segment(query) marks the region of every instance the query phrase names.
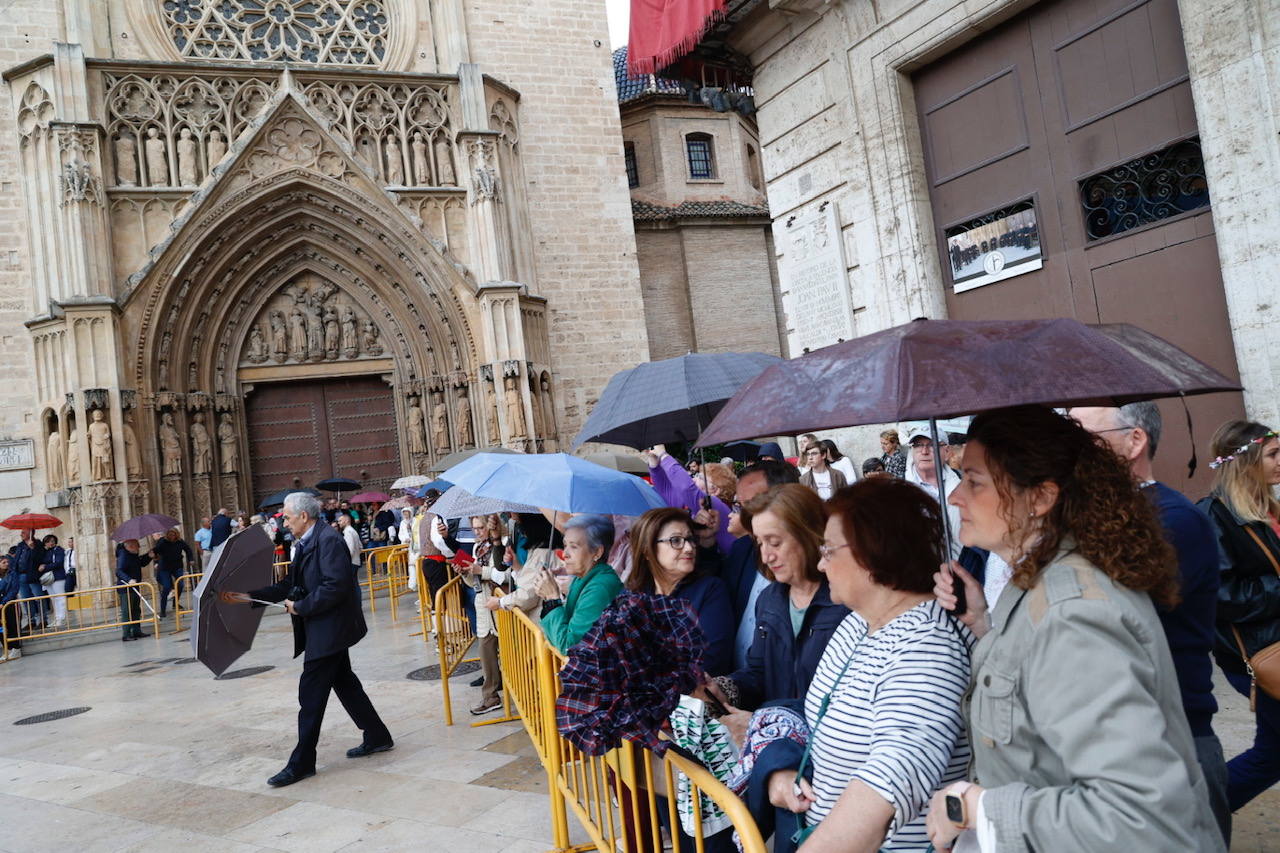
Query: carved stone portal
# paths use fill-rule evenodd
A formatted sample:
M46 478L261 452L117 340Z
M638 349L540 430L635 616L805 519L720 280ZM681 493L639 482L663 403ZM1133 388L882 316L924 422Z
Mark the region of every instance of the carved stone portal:
M294 278L269 299L252 322L238 361L241 366L258 366L270 361L277 364L306 363L381 357L385 351L378 326L352 298L335 284L313 273L304 273Z

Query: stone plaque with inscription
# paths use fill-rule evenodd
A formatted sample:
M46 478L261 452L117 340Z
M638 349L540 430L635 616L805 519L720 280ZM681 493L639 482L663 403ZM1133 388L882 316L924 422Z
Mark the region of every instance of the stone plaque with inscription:
M789 346L792 357L851 338L854 334L851 303L841 233L834 203L824 203L815 211L792 219L785 227L786 242L780 272L784 306L787 318Z
M0 441L0 471L31 469L35 467L34 442L29 439Z

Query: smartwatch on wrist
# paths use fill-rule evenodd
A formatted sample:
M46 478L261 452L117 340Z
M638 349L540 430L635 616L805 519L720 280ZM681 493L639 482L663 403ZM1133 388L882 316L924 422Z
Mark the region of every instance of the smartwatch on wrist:
M967 828L969 823L969 817L963 795L970 786L969 782L962 781L953 784L945 792L945 805L947 818L957 827L961 829Z

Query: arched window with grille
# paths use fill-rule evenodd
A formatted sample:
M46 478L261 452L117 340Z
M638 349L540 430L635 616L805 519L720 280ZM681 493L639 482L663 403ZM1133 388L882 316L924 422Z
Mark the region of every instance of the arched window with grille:
M635 188L639 186L638 168L634 143L629 141L624 141L624 156L627 179L629 188Z
M714 144L713 138L710 134L702 133L691 133L685 136L689 180L701 180L714 179L716 175Z

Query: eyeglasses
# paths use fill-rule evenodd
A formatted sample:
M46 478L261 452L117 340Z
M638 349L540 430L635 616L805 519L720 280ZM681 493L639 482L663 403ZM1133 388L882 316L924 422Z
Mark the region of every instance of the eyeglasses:
M818 548L819 554L821 559L828 560L838 551L843 548L850 547L850 543L844 543L844 544L832 546L823 544Z
M1130 426L1126 426L1124 427L1110 428L1092 431L1092 434L1099 435L1115 431L1123 431L1127 432L1132 430L1135 428Z
M735 501L730 504L730 513L741 513L743 508L743 503Z
M659 543L666 543L675 550L682 550L686 544L694 544L693 538L678 535L662 539L655 540Z

